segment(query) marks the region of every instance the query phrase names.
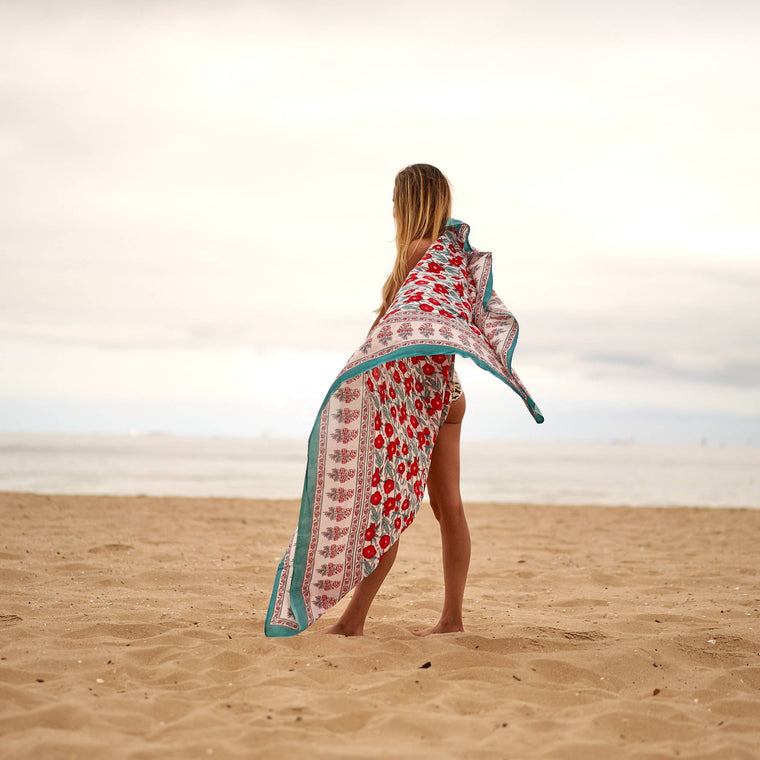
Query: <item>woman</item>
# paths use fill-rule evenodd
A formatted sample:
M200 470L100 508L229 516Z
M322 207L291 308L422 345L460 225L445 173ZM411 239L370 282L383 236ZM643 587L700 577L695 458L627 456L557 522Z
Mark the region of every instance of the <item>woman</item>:
M444 601L442 615L435 626L413 631L417 635L463 631L462 606L471 550L470 536L460 493L460 432L466 404L458 379L454 373L449 410L435 442L427 482L427 490L433 512L440 525L444 574ZM447 178L436 168L425 163L406 167L396 176L393 198L393 213L396 226L396 259L393 270L382 289L382 303L373 329L386 313L403 282L435 240L442 234L451 215L451 193ZM372 601L395 561L399 545L398 541L383 556L374 572L358 585L348 605L338 621L327 632L351 636L362 635L365 620Z
M431 627L414 631L419 636L463 630L462 604L470 556L470 538L459 489L459 443L465 401L453 365L455 353L469 357L509 385L519 394L538 423L543 417L510 365L518 332L516 320L492 291L491 256L469 246L467 225L451 218L451 192L444 174L428 164L405 167L396 177L393 200L397 254L393 270L384 287L379 315L364 342L351 357L328 392L310 436L308 462L298 527L278 568L266 622L267 636L290 636L305 629L353 588L353 598L329 632L350 636L361 635L372 600L395 560L400 535L413 521L426 487L441 530L444 573L444 605L439 621Z

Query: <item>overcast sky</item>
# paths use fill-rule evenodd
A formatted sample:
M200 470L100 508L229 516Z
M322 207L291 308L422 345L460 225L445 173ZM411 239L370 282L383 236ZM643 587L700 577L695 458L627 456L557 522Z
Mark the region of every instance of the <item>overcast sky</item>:
M454 215L472 225L471 243L494 254L495 288L522 324L514 365L544 412L547 423L537 427L512 391L462 359L458 363L469 401L467 436L505 438L760 441L760 45L760 5L750 0L462 2L148 2L12 2L0 2L0 430L139 431L306 435L329 384L366 333L394 255L391 198L394 173L411 162L433 162L447 174L455 191Z

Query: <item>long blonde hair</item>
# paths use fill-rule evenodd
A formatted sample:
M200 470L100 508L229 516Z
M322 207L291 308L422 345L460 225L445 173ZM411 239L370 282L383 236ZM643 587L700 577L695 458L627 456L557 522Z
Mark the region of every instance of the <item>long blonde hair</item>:
M416 240L428 238L437 239L444 231L446 222L451 215L451 190L447 179L440 170L430 164L415 164L402 169L396 176L394 185L393 212L396 228L396 258L392 271L382 289L382 303L378 311L380 317L386 312L401 285L409 274L408 251L411 243Z

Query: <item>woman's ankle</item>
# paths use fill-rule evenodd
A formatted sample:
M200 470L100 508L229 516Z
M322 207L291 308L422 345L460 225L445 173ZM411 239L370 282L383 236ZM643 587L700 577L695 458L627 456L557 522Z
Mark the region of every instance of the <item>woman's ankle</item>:
M348 621L338 620L335 624L326 630L325 633L350 637L361 636L363 635L363 623L359 624L352 621Z

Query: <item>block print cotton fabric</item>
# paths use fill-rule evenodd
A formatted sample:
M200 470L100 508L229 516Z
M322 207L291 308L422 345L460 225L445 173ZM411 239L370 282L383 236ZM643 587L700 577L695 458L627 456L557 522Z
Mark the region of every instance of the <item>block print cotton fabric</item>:
M304 630L374 570L381 557L413 521L425 490L430 461L438 431L448 412L454 354L466 356L497 376L516 391L539 424L544 417L510 365L518 334L518 323L492 290L491 253L476 251L468 243L469 226L452 218L442 236L435 241L407 277L387 312L343 368L326 396L309 439L308 458L298 526L278 568L265 626L267 636L288 636Z

